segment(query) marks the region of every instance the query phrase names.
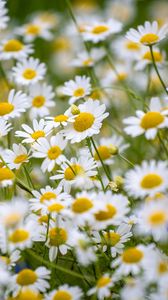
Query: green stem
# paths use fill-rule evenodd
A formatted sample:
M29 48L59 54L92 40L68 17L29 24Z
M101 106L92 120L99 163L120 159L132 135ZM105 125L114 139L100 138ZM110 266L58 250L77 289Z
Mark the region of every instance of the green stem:
M24 164L24 169L27 181L30 187L33 187L31 188L35 189L34 186L34 185L30 176L29 172L28 172L26 167Z
M30 249L27 249L26 252L36 259L39 262L45 265L49 268L55 269L67 274L71 276L76 277L82 279L84 279L83 275L80 274L76 272L65 268L61 266L48 261L47 261ZM89 276L84 276L89 280L94 280Z
M121 154L119 154L119 157L129 164L131 167L134 167L134 164L126 158Z
M149 47L151 55L154 68L157 74L161 84L162 84L162 86L166 93L168 94L168 91L164 82L160 74L157 66L155 60L153 52L153 47L151 44Z
M16 185L20 186L19 187L33 196L33 194L30 188L23 183L20 179L16 178L16 182L15 180L16 184Z
M167 158L168 156L168 150L164 142L161 137L159 131L158 133L158 137L163 149L165 151Z

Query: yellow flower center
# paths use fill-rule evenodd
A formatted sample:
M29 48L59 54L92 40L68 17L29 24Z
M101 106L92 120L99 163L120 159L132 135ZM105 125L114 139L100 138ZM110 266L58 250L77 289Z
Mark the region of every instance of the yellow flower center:
M117 79L120 81L122 81L126 79L127 77L127 73L125 72L121 72L117 75Z
M142 251L135 247L131 247L131 248L125 250L122 255L122 260L126 263L130 264L139 263L142 259L144 255Z
M36 77L37 74L35 70L30 68L26 69L25 69L22 75L23 75L24 78L30 80Z
M92 33L95 34L101 34L109 30L109 27L106 25L97 25L99 26L95 26L92 30Z
M9 257L4 256L0 256L0 261L4 262L6 265L9 265L11 261Z
M27 26L27 31L26 29L27 34L34 35L36 35L40 33L40 26L33 24L31 24Z
M119 242L121 237L120 234L113 232L105 232L103 235L106 243L112 246L114 246Z
M168 272L168 263L166 262L160 262L158 269L159 273L163 274L167 272Z
M21 215L18 213L11 213L7 215L5 219L5 225L8 227L12 227L16 226L21 219Z
M146 44L151 45L157 42L159 39L158 35L157 35L153 33L148 33L144 35L143 35L140 40L140 41L142 44Z
M37 96L33 99L32 104L34 107L38 108L42 107L45 103L46 100L44 96L39 96L41 95Z
M56 199L57 197L57 195L53 192L47 192L43 194L40 198L40 202L43 203L45 201L51 200L52 199Z
M44 223L48 223L48 215L42 215L44 216L40 216L38 219L38 221L40 224Z
M54 160L57 159L62 152L59 146L52 146L48 151L48 157L50 160Z
M164 120L164 116L159 112L154 112L150 111L152 112L147 112L142 118L140 125L143 129L148 130L146 129L154 128L161 124Z
M37 131L35 131L35 132L31 134L31 137L35 140L39 139L41 137L45 137L45 132L41 130Z
M157 174L153 173L152 173L145 175L141 181L141 187L145 189L150 189L160 186L163 182L163 181L162 177Z
M6 52L15 52L19 51L23 49L23 44L18 40L12 39L14 40L9 40L4 46L3 50Z
M53 300L72 300L72 296L71 295L68 291L60 290L56 292L52 299Z
M56 122L60 122L58 123L64 122L68 120L68 117L65 115L59 115L55 117L54 120Z
M0 105L0 117L10 113L14 110L14 105L10 103L6 102L1 102Z
M15 230L9 237L9 241L11 241L13 243L18 243L26 241L29 237L30 236L28 231L27 231L23 229L19 228Z
M79 132L82 132L88 129L93 125L95 118L93 114L85 112L81 112L83 113L79 113L79 115L75 118L75 122L73 124L75 130Z
M94 159L98 161L100 156L102 160L106 160L106 159L110 158L111 154L110 152L110 148L106 146L102 146L104 145L100 146L96 149L98 150L99 156L98 157L98 154L96 152L94 155Z
M66 230L64 228L54 227L56 228L51 228L49 231L49 243L51 246L55 246L57 247L61 245L66 243L68 237L67 234Z
M6 167L2 167L4 168L0 168L0 181L7 180L13 180L15 178L15 174L9 169Z
M140 48L139 44L131 41L127 41L129 42L126 42L126 47L128 50L135 51L139 50Z
M111 279L109 277L105 276L101 277L97 282L97 287L100 288L107 286L111 281Z
M65 179L69 181L74 179L76 176L84 174L84 169L79 165L72 164L71 167L67 167L65 170L64 175Z
M82 88L78 88L74 91L73 96L76 97L81 97L85 94L85 90Z
M23 269L25 270L20 271L18 275L17 274L17 278L16 281L19 285L24 286L30 285L35 283L37 279L37 277L36 273L32 270L28 269Z
M163 58L162 54L158 51L153 51L153 54L155 62L162 62ZM143 55L143 59L145 59L151 61L152 61L152 58L151 53L152 52L148 51Z
M159 225L164 224L166 220L166 213L163 211L157 211L150 215L149 220L150 223L155 226L156 224L156 226Z
M80 198L75 199L75 200L72 205L72 211L76 213L83 213L89 210L93 207L93 204L91 200L87 198L82 197Z
M65 206L60 203L55 203L51 204L49 207L48 205L48 210L50 213L55 212L59 213L64 207Z
M19 164L25 162L27 160L28 156L26 154L22 154L18 156L14 159L14 163L16 164Z
M34 300L42 300L43 298L43 296L39 293L35 291L28 289L25 289L21 290L18 296L16 297L18 298L11 298L11 300L31 300L29 299Z
M106 210L101 210L95 214L95 216L96 220L101 221L103 221L113 218L117 212L116 208L112 205L111 204L107 204L106 206Z

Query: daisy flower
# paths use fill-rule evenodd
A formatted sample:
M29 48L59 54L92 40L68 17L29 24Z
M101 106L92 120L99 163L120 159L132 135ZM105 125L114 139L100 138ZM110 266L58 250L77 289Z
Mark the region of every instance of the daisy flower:
M0 119L0 138L7 135L11 130L12 129L11 124L12 123L8 123L5 119L1 118Z
M110 290L113 285L114 285L113 278L107 273L106 273L102 275L98 280L95 287L91 288L87 293L88 296L90 296L94 294L96 294L98 299L101 300L106 299L104 298L109 297L111 296L111 292Z
M25 288L20 290L19 295L17 295L17 299L19 300L26 299L36 300L40 300L42 299L42 295L41 293L29 288L23 287Z
M81 265L86 266L87 266L93 262L95 262L97 258L95 252L94 247L91 246L91 242L86 233L75 230L71 232L70 239L70 243L74 248L77 259L77 260Z
M15 33L22 36L25 42L31 42L35 40L35 39L39 37L45 40L50 40L52 39L52 35L46 25L41 22L34 22L23 25L19 28L16 28Z
M69 239L71 230L73 229L70 227L70 224L64 221L59 217L58 219L57 217L57 222L50 219L49 228L48 230L46 225L43 225L39 227L39 233L37 237L34 239L37 241L41 241L45 242L45 244L49 249L49 260L53 262L56 258L59 250L62 255L66 255L68 250L70 247ZM47 236L47 240L46 242L46 238Z
M110 165L113 163L113 156L119 152L121 153L122 152L129 147L129 144L124 144L124 141L122 137L115 135L111 136L113 137L107 138L100 138L99 142L99 146L97 146L97 150L99 154L99 155L97 153L93 148L94 158L99 164L100 162L100 161L99 157L107 164Z
M160 241L161 242L166 242L168 238L167 236L168 220L168 201L164 200L162 201L150 201L146 203L140 208L139 209L137 213L138 220L137 229L137 233L148 236L152 234L153 238L156 242Z
M37 12L33 17L32 19L33 23L41 23L47 28L51 29L55 29L58 24L59 20L60 20L60 16L54 12L52 11L40 11L42 12Z
M149 108L150 110L146 113L140 110L136 111L136 117L129 117L123 120L123 123L127 125L124 129L125 132L133 137L140 136L138 135L145 134L146 139L153 139L156 137L158 130L164 128L168 127L168 119L167 114L168 116L168 110L163 108L161 104L159 99L157 97L153 97L150 102Z
M62 154L64 149L65 149L67 143L65 139L59 134L55 135L57 136L52 136L49 142L46 138L39 138L38 141L33 144L33 150L34 148L33 157L39 158L43 158L44 160L41 166L42 171L45 173L46 171L51 172L54 168L56 164L59 164L65 160L66 160L65 156Z
M15 197L9 202L1 202L0 205L0 224L6 228L6 229L13 228L19 225L23 220L28 211L28 205L27 201L21 198Z
M78 99L83 98L87 95L89 95L91 91L90 77L86 77L85 75L83 76L77 76L76 75L75 80L71 80L64 83L64 87L63 87L62 91L64 95L70 96L70 98L69 103L72 104L78 100Z
M48 85L45 83L37 83L35 84L30 86L29 89L29 96L31 104L30 113L30 117L32 118L43 117L47 115L49 115L49 109L55 106L54 100L55 94L54 94L52 86Z
M124 37L119 37L118 39L112 42L111 47L113 51L113 48L117 56L122 59L126 59L132 62L132 61L136 59L140 53L143 46L141 46L141 44L134 42L129 40ZM121 51L118 51L119 50Z
M168 31L168 27L167 24L163 25L160 29L156 20L151 23L147 21L146 21L142 27L142 25L138 26L137 30L131 28L127 33L126 35L127 39L136 43L140 43L146 46L150 46L159 42L166 37Z
M137 245L139 246L131 247L130 247L124 250L121 256L117 258L112 262L111 267L113 268L117 267L116 272L115 274L127 275L131 273L131 274L136 275L141 271L145 262L145 258L147 251L151 251L150 246L146 247L143 245Z
M143 278L134 278L132 277L128 279L126 285L122 288L121 293L121 299L123 300L127 300L127 299L131 300L138 299L136 300L141 300L145 299L145 284L142 279Z
M83 294L81 289L77 286L74 286L72 287L66 284L59 286L57 290L54 290L47 295L46 296L46 300L65 300L63 299L70 300L78 300L82 299Z
M57 170L57 174L51 177L50 179L53 180L60 180L59 185L63 186L66 191L70 191L71 186L82 189L82 188L89 189L93 186L92 180L91 178L97 175L96 166L97 168L97 166L94 160L91 156L88 150L89 149L84 149L80 154L79 158L78 159L74 157L69 161L67 160L61 164L61 170Z
M74 120L75 116L69 116L69 109L63 114L57 115L54 117L46 117L46 120L47 124L51 126L53 130L54 127L55 128L62 126L67 126L69 122L74 122Z
M77 58L72 61L71 65L75 67L82 67L86 68L87 67L91 67L93 66L99 61L106 55L104 48L92 48L89 54L86 52L79 53L77 56Z
M32 128L26 124L22 124L21 127L25 130L23 131L16 131L14 136L24 138L22 141L22 143L31 143L31 144L38 140L39 138L48 136L51 132L51 127L50 125L45 123L44 119L41 119L38 123L38 121L34 119L33 122L33 128Z
M18 169L22 166L21 165L28 162L30 157L28 152L26 148L23 145L19 144L13 144L12 149L13 150L7 149L5 150L3 156L3 157L5 161L11 170L12 169Z
M26 110L29 106L27 96L24 92L23 94L21 91L16 92L14 89L9 92L8 99L6 102L0 102L0 117L2 117L5 119L19 117L21 114L22 113L26 111Z
M31 289L33 291L38 292L42 292L44 293L50 286L48 282L48 281L50 278L50 273L51 273L46 267L42 266L34 270L25 268L20 271L15 275L13 277L13 282L12 287L13 295L16 296L18 295L20 291L23 291L27 289Z
M150 50L146 49L143 48L135 60L136 62L135 66L135 70L143 70L146 66L151 64L153 63L151 54ZM165 62L166 54L158 48L153 48L153 51L154 59L158 67L162 67Z
M70 195L64 192L62 192L62 187L60 187L60 186L55 189L49 186L45 186L47 187L40 189L40 192L36 191L32 191L32 192L35 197L29 200L30 205L30 209L34 212L36 212L40 211L41 215L43 215L51 213L51 214L59 212L66 207L70 203L71 199Z
M8 20L9 22L9 17L7 15L8 10L5 8L6 2L7 1L0 0L0 30L5 29L7 26Z
M141 166L137 165L135 167L133 170L129 170L126 174L125 179L125 188L129 195L135 198L141 197L142 198L146 196L153 196L158 192L162 192L166 191L168 184L168 170L167 163L163 161L159 161L157 162L153 160L149 161L143 161Z
M103 251L106 251L108 246L109 247L110 247L112 257L116 257L117 254L121 254L123 252L124 244L128 241L129 241L131 236L132 236L131 230L132 226L127 224L122 223L117 229L115 232L114 230L104 231L103 234L102 241L104 245L103 247Z
M85 103L79 105L78 107L80 112L79 113L75 118L73 123L68 125L65 129L61 131L64 135L66 139L71 141L71 143L81 142L83 140L87 137L90 137L96 134L98 134L102 125L102 121L109 115L106 111L105 113L106 107L104 104L99 104L101 103L97 100L88 99Z
M14 181L15 177L15 175L10 169L5 166L1 166L3 167L0 167L0 187L5 187L9 185L12 185Z
M30 45L26 45L22 43L22 42L17 39L11 39L7 40L3 40L1 43L0 48L0 59L3 60L8 60L13 59L20 60L26 58L29 54L33 53L32 46Z
M122 24L118 21L111 18L111 19L106 22L93 21L92 24L90 24L87 26L85 31L81 33L85 41L90 41L94 43L98 43L98 42L106 40L110 35L116 33L120 32L122 28Z
M17 84L24 85L34 84L39 81L43 79L45 75L46 71L46 67L44 63L40 63L39 59L36 59L32 57L29 58L25 59L24 59L20 62L17 63L16 66L12 68L12 74L14 79Z
M100 192L97 195L97 201L100 201L102 204L102 198L103 200L103 208L97 210L97 211L94 215L95 220L94 227L97 229L104 229L109 225L119 225L129 211L128 202L128 198L120 194L113 195L111 191L107 191L106 193Z

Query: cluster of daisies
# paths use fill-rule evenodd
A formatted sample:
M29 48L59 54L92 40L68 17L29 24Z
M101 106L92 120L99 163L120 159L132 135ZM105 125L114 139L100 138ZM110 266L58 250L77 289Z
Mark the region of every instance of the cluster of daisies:
M65 8L72 18L67 19L53 11L34 13L30 16L26 24L14 26L10 24L5 0L0 0L0 69L1 75L0 88L0 300L75 300L90 299L106 300L110 299L133 300L168 300L168 153L168 92L166 80L166 53L160 45L168 35L168 29L166 17L161 20L162 15L153 15L158 21L146 22L135 29L131 28L126 34L122 31L136 15L136 7L133 0L108 1L102 12L94 1L79 1L72 7L70 1L65 1ZM45 64L35 57L39 39L44 43L49 54Z

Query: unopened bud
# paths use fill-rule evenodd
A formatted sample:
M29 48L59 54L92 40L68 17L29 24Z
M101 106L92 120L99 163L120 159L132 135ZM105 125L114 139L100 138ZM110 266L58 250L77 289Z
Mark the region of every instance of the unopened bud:
M76 105L72 104L71 108L71 112L73 115L77 115L81 112L80 111L78 107Z
M111 155L117 155L118 153L118 147L114 146L115 145L110 145L109 150Z
M110 189L114 192L118 192L118 186L117 185L114 181L110 181L108 185L109 185Z
M114 182L115 182L119 190L120 189L123 187L124 182L124 178L120 176L115 176L114 178Z

